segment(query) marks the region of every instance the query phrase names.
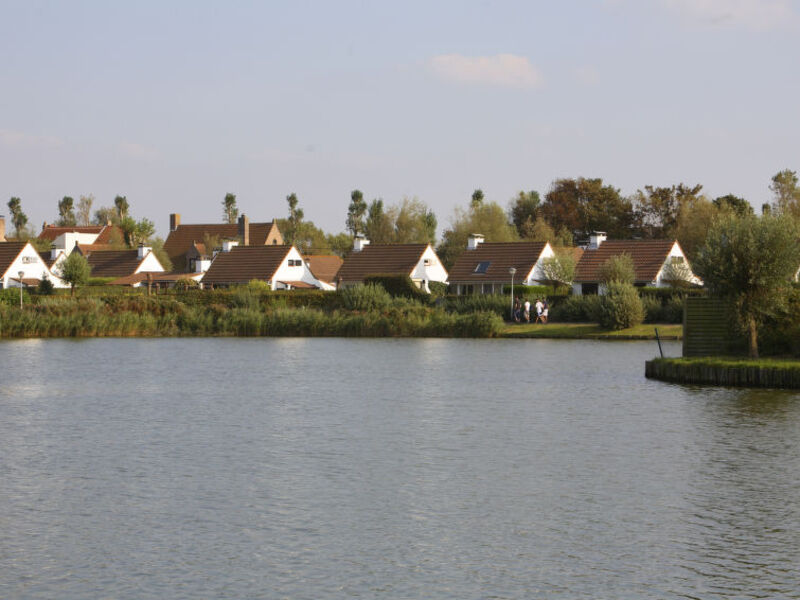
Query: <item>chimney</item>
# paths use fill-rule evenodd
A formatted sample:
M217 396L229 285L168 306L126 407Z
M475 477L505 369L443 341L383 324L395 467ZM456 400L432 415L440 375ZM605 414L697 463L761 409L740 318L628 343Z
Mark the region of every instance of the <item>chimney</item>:
M222 244L222 252L229 252L235 247L239 245L239 242L234 240L225 240Z
M0 242L4 242L6 241L5 234L5 219L4 215L0 215Z
M238 224L239 228L239 236L242 242L242 246L249 246L249 238L250 228L249 219L246 215L242 214L239 218Z
M475 250L480 244L484 242L484 236L480 234L472 233L468 239L467 250Z
M354 238L354 242L353 251L358 252L362 251L364 247L368 245L370 242L366 237L361 234L357 234Z
M139 259L143 259L145 255L151 251L151 248L146 246L145 247L143 243L140 243L138 247L138 253L137 255Z
M175 231L180 224L180 214L176 213L172 213L169 217L170 218L169 223L169 232Z
M606 232L596 231L590 234L588 250L595 250L607 239Z
M55 244L51 244L50 255L50 259L55 260L58 256L61 251L61 250L57 248Z

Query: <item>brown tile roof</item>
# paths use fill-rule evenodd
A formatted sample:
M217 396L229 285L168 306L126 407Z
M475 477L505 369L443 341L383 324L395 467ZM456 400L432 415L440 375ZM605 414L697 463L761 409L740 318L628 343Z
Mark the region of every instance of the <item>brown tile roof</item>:
M91 268L91 277L113 277L118 278L133 274L144 259L138 258L138 249L126 250L94 250L84 252L84 247L79 246L79 250L87 259Z
M170 232L164 244L164 249L174 264L179 264L185 255L197 242L201 247L204 237L218 237L222 240L227 239L236 239L239 235L239 223L232 224L194 224L180 225L174 230ZM273 221L265 223L250 223L249 236L250 246L262 246L268 244L272 245L272 240L276 238L279 245L284 241Z
M279 281L279 283L290 286L293 288L302 289L317 289L315 285L301 281Z
M74 233L99 234L94 244L110 244L116 242L122 242L124 239L124 235L121 229L115 225L101 225L64 227L49 225L40 232L38 239L45 239L52 241L64 233Z
M530 273L545 247L546 242L486 242L480 243L475 250L466 250L460 255L455 264L449 271L449 282L506 282L510 281L509 267L513 267L517 269L516 277L520 278L525 277ZM485 262L489 263L484 273L476 273L475 270L478 265Z
M265 281L271 281L279 267L290 251L291 246L283 245L259 246L234 247L228 252L219 252L201 281L205 284L223 284L246 283L254 279Z
M47 266L50 269L52 269L53 265L58 257L54 258L51 257L51 253L49 252L45 252L47 253L40 253L40 255L43 261Z
M597 282L600 278L600 269L604 262L610 258L625 253L630 255L634 264L635 283L648 283L654 280L673 246L675 240L606 240L596 249L585 249L580 260L577 264L574 281L579 282Z
M148 274L152 275L151 281L156 282L175 282L182 279L191 279L201 274L197 273L174 273L152 272L140 272L134 274L119 278L108 283L108 285L133 285L147 281Z
M34 287L38 286L41 282L41 280L36 278L23 278L21 281L18 277L16 278L11 278L13 281L20 282L26 287Z
M6 272L25 246L27 242L0 242L0 275L6 274ZM17 275L14 273L10 275Z
M331 283L335 281L338 272L343 262L341 257L334 255L309 255L304 258L314 276L319 280Z
M360 251L351 251L344 260L335 278L345 282L358 282L363 281L365 277L377 274L395 274L410 275L422 256L429 244L419 243L421 244L369 244Z

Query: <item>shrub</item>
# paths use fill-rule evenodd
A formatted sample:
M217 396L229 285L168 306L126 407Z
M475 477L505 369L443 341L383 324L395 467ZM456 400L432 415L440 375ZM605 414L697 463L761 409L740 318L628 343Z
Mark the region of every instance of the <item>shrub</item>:
M430 290L433 297L441 297L446 296L449 290L448 284L436 281L432 281L427 284Z
M635 278L633 261L630 255L625 253L609 257L600 267L600 281L607 285L614 282L621 283L633 284Z
M642 302L635 288L629 284L614 282L610 282L607 287L607 293L600 298L600 306L598 322L604 328L615 330L630 328L643 322L644 312Z
M46 275L40 282L37 288L37 293L41 295L52 295L54 292L54 285Z
M348 310L355 311L364 311L379 310L387 308L392 302L392 297L381 285L373 284L365 284L346 288L338 292L338 296L342 307Z
M406 275L382 274L375 274L365 278L364 285L379 285L393 297L404 297L427 301L428 295L427 293L419 289L410 277Z
M597 322L599 319L599 313L601 297L596 295L580 295L567 297L552 306L549 317L549 321L554 322Z

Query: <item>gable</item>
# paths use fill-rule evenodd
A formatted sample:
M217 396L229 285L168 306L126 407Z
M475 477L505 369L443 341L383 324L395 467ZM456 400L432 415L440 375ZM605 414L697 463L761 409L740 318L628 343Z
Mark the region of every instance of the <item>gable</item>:
M337 279L350 282L363 281L367 276L381 274L410 275L422 258L423 254L430 245L426 244L369 244L360 251L351 251L344 261L337 275Z
M521 280L530 275L539 259L547 246L547 242L484 242L479 244L476 249L464 251L450 270L449 277L451 282L482 282L486 281L505 282L510 280L509 269L513 267L517 270L515 276Z
M585 249L577 265L574 280L576 282L598 282L603 264L611 257L627 254L631 256L634 267L635 283L649 283L655 280L675 244L675 240L606 240L596 249Z

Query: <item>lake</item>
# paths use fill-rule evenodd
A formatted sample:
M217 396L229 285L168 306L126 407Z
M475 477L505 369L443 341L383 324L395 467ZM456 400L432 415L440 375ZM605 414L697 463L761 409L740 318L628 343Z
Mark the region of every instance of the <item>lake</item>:
M24 340L0 342L0 598L458 598L800 598L800 395L788 392L680 386L644 379L644 361L658 353L655 342L524 340L213 338L171 339ZM681 351L674 342L664 347L673 357Z

